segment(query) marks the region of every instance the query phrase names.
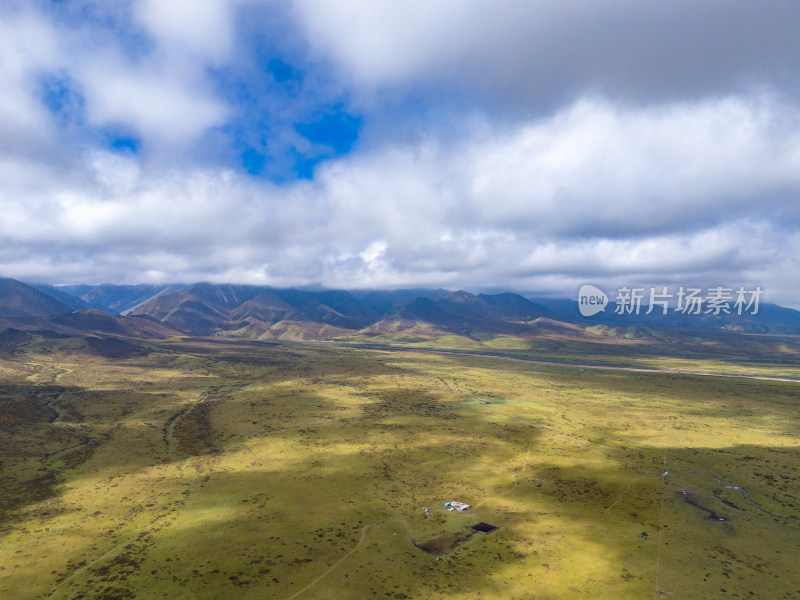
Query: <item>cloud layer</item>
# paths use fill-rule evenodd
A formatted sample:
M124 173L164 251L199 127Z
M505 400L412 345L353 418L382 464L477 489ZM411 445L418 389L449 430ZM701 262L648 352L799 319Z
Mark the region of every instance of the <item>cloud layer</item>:
M11 4L0 11L0 78L9 85L0 99L0 270L4 276L54 282L220 281L339 287L431 286L510 289L570 296L585 280L608 286L643 284L762 285L767 301L800 305L800 115L796 105L798 20L791 5L583 2L557 8L551 3L500 2L489 12L483 2L384 3L308 0L264 5L250 2L141 2Z

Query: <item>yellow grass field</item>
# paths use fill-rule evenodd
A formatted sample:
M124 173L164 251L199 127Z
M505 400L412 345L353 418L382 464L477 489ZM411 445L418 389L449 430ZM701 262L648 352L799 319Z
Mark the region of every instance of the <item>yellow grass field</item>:
M73 340L49 340L0 356L0 599L236 598L241 599L617 599L800 598L800 383L557 367L466 356L308 344L183 340L140 343L145 353L127 358L105 358ZM501 527L488 535L466 529L481 520ZM450 512L442 505L454 499L473 505L466 513Z

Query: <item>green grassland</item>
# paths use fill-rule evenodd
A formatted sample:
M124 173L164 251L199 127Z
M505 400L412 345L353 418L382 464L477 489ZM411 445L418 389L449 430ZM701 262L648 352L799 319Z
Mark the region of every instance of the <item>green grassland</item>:
M623 328L600 325L589 326L561 323L556 327L537 329L538 321L533 321L530 335L516 336L496 333L486 334L467 332L457 335L436 330L425 324L399 332L386 332L376 335L363 332L336 338L339 343L353 343L375 347L435 349L559 362L714 373L800 378L800 336L738 333L722 331L687 331L639 327Z
M413 598L482 599L800 598L796 567L800 560L800 384L783 382L554 367L476 357L333 345L192 340L145 342L119 349L114 359L79 340L43 340L0 356L0 597L18 599L236 598L313 599ZM481 520L501 527L490 534L462 535L460 544L437 556L416 547L457 534ZM693 371L735 366L733 361L705 364L690 356ZM452 499L473 505L467 513L449 512L441 506ZM761 371L792 372L790 363L776 362ZM529 351L512 340L496 343L499 349Z

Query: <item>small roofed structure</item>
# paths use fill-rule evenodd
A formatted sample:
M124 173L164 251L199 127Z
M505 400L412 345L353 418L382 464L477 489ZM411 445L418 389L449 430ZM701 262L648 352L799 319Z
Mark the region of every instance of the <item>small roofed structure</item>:
M468 510L470 507L470 505L462 502L456 501L452 501L444 504L444 507L449 509L450 511L457 510L461 512Z

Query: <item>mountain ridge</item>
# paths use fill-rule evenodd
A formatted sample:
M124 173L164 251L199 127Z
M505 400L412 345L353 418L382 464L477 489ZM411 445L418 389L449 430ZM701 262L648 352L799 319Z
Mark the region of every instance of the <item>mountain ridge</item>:
M74 310L49 294L28 284L9 278L0 278L0 317L13 318L20 318L44 316L58 314L66 314Z
M49 286L45 284L30 285L10 279L0 279L0 317L12 319L69 315L76 307L85 314L78 320L91 331L91 322L99 317L88 317L99 306L88 301L102 302L103 312L148 318L184 335L226 337L258 340L279 339L318 339L351 338L355 341L427 341L449 335L478 342L496 336L527 338L537 336L603 337L661 339L671 336L686 335L693 331L725 331L752 334L800 335L800 312L763 302L757 315L683 315L678 313L643 315L617 315L612 301L605 311L591 317L581 317L575 300L529 297L510 292L492 294L436 289L382 290L314 290L239 284L218 284L201 282L189 285L171 284ZM68 294L74 294L75 302L69 302ZM20 330L11 322L6 326ZM75 323L72 332L81 328Z

